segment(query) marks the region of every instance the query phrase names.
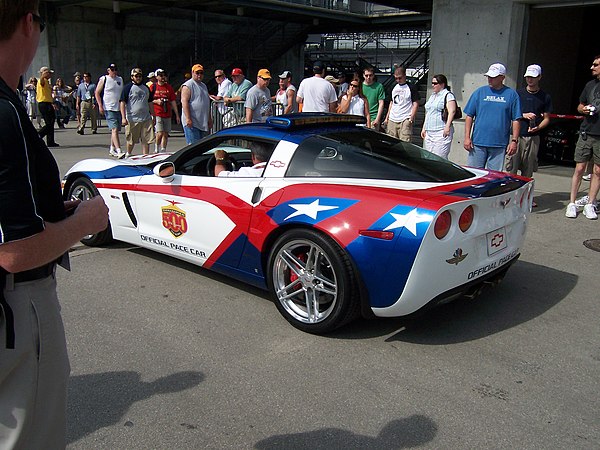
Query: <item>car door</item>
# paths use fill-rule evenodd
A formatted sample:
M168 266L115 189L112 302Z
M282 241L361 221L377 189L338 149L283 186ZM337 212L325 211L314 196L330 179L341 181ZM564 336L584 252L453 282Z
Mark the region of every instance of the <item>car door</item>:
M167 179L154 175L143 176L135 200L139 223L138 228L141 242L144 246L208 268L215 264L236 268L245 244L252 211L252 195L261 182L262 177L247 177L225 178L209 176L213 151L219 148L227 149L239 165L248 163L251 150L230 144L235 141L215 138L201 143L174 156L175 175Z

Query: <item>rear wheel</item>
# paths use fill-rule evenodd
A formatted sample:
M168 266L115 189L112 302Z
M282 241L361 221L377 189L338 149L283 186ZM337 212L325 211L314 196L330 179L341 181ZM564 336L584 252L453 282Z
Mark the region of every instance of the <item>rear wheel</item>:
M270 254L268 268L269 286L275 298L278 310L292 325L301 330L317 334L331 331L356 318L360 308L358 291L351 263L346 253L332 239L312 230L291 230L282 235L275 244Z
M80 177L73 182L69 190L69 198L74 199L78 199L82 201L88 200L100 194L94 185L88 178ZM106 244L112 240L112 234L111 227L109 222L106 229L98 233L86 236L81 239L82 243L89 246L100 246Z

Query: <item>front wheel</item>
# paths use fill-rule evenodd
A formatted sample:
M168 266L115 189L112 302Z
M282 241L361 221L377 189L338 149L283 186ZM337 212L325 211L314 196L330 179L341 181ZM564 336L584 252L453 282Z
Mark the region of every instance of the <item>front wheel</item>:
M70 187L69 192L69 199L78 199L82 201L86 201L100 194L94 185L88 178L80 177L75 180ZM84 245L91 246L100 246L109 243L112 239L112 234L111 227L109 222L106 229L98 233L85 236L80 240Z
M295 327L303 331L317 334L329 332L356 318L360 309L358 289L348 255L330 238L312 230L292 230L283 234L276 242L270 254L268 266L269 287L275 297L276 305L281 314Z

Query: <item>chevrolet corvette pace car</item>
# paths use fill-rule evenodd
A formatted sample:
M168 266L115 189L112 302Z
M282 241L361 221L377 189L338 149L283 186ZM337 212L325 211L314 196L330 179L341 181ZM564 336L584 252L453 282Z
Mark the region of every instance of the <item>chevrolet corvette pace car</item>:
M463 168L415 146L360 126L365 120L358 116L305 113L273 117L263 124L247 124L223 130L175 153L133 157L125 160L91 159L77 163L65 176L65 197L85 199L101 194L110 210L110 226L103 232L83 238L83 244L100 245L114 239L158 251L271 291L279 312L294 326L307 332L323 333L341 326L360 315L385 317L409 315L426 306L478 293L484 284L498 282L517 259L523 245L533 193L533 181L501 172ZM251 151L256 144L271 153L261 177L214 177L216 149L226 150L228 171L252 165Z

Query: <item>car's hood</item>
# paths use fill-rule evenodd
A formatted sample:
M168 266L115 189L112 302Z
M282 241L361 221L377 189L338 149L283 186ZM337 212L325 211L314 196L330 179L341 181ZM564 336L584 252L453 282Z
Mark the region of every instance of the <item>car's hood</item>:
M141 174L151 172L154 165L170 156L172 153L157 153L159 154L141 155L135 155L125 159L103 158L95 158L83 160L77 163L67 171L66 176L75 172L83 172L87 173L94 172L103 172L117 170L123 170L124 173L136 172Z

